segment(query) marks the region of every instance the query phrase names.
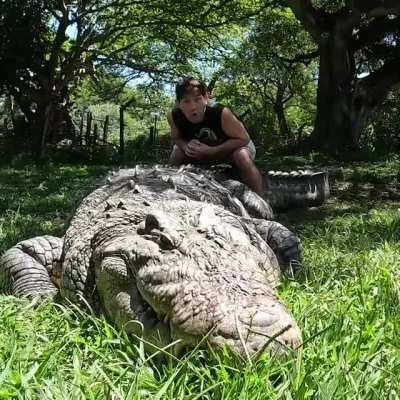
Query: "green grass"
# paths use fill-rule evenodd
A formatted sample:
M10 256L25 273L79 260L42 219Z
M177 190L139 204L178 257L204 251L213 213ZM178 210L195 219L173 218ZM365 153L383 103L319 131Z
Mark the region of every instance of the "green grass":
M0 294L0 399L333 399L400 399L400 199L379 195L385 191L385 184L394 184L399 191L400 160L395 158L365 163L328 164L332 178L332 198L319 209L281 215L280 219L297 231L302 241L303 255L303 270L296 279L285 279L279 291L303 330L304 344L296 357L274 358L265 355L259 360L244 365L227 354L197 349L178 359L171 355L156 357L145 353L141 343L117 331L103 319L83 312L74 305L45 302L38 304ZM0 252L22 239L43 234L63 234L63 225L79 194L98 176L104 172L104 167L51 166L42 168L25 166L0 169ZM314 160L297 158L286 165L313 165ZM279 165L279 160L268 160L268 165Z

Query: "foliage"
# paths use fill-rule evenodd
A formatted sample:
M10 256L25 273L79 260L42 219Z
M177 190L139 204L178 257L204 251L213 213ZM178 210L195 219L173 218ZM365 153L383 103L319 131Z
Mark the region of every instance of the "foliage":
M251 364L243 365L228 355L198 349L177 359L168 348L156 357L145 353L140 343L115 329L103 319L84 312L73 304L45 303L37 304L0 294L0 398L95 399L105 398L128 399L335 399L400 399L399 373L399 270L400 234L399 201L375 197L381 184L394 183L400 185L400 161L398 157L367 163L331 164L333 198L319 210L283 215L279 218L292 225L301 237L303 252L303 270L300 277L286 280L280 288L281 295L299 322L304 334L304 344L297 357L279 358L265 356ZM62 224L80 191L105 169L97 167L56 167L38 168L31 165L15 165L0 170L1 193L0 250L4 250L19 240L38 234L62 234ZM284 163L310 164L312 159L285 159ZM267 161L285 167L281 158Z
M355 148L365 144L375 149L395 137L396 121L388 128L388 115L393 115L397 105L392 95L384 102L389 92L399 81L399 8L396 2L327 0L289 0L284 2L268 0L193 0L187 4L177 0L126 1L120 0L55 1L50 0L0 1L0 86L2 93L0 105L0 119L5 130L12 128L18 136L13 138L18 146L35 144L42 154L44 144L57 142L64 137L72 137L79 126L82 109L91 107L97 119L102 120L110 111L114 116L111 125L112 135L117 136L117 107L136 95L138 103L127 110L128 137L145 133L154 122L150 114L157 109L164 115L170 103L165 93L172 81L184 74L198 75L213 83L218 101L229 106L244 118L252 134L260 145L289 143L306 137L312 131L312 120L317 114L313 138L321 146L340 153L343 146ZM318 71L311 58L319 53L325 57ZM157 122L162 131L168 128L164 119ZM314 82L319 78L318 95ZM382 114L376 113L383 103Z
M299 47L306 53L313 50L313 45L289 9L268 9L254 21L249 30L245 35L238 49L223 65L219 74L220 79L217 83L215 92L217 96L234 108L238 115L243 114L251 132L256 137L258 142L266 144L288 142L302 135L303 128L312 126L313 106L313 98L315 94L315 86L313 80L315 73L315 65L306 65L295 60Z
M168 128L166 117L167 111L172 107L172 101L165 91L154 85L137 84L135 87L128 85L124 85L121 78L104 73L101 80L87 79L83 81L79 89L75 93L73 98L74 104L74 116L75 126L78 127L81 122L82 115L86 115L86 112L90 111L94 119L101 129L107 116L109 116L109 128L108 143L119 144L119 108L127 103L131 104L125 109L124 118L126 136L126 140L133 140L138 136L143 136L148 137L150 128L156 126L158 133L163 134L167 132Z
M46 36L48 29L45 24L48 17L48 13L46 13L46 0L9 0L9 1L0 1L0 86L3 90L10 85L22 85L17 81L22 81L26 88L31 85L31 76L33 71L28 68L33 66L37 66L46 53L48 44Z
M398 152L400 149L400 116L398 111L400 108L400 89L395 89L390 92L380 108L380 110L376 112L371 122L370 128L372 131L369 143L373 149L377 149L385 152L390 151Z
M32 141L32 136L25 118L37 112L37 104L33 95L37 91L39 75L38 71L42 70L45 75L48 71L42 66L50 48L49 27L47 23L49 19L49 13L47 9L48 0L31 0L27 1L11 0L0 2L0 89L4 96L2 115L7 135L11 127L19 136L19 140L23 143L28 143ZM19 110L14 105L18 104Z
M230 24L241 21L258 12L262 4L259 0L229 0L229 7L225 7L225 0L206 2L196 0L187 5L177 0L154 0L142 2L118 0L60 1L29 1L28 5L38 5L30 8L36 12L33 27L30 20L24 20L26 14L23 7L18 7L18 1L14 0L15 7L8 7L1 3L8 18L2 18L1 36L6 38L7 49L17 50L15 57L24 49L18 46L19 39L12 34L16 22L26 22L28 39L23 35L21 43L29 48L30 43L46 43L32 57L26 57L24 73L17 69L13 83L6 81L6 89L15 100L28 123L22 131L29 137L34 137L40 157L44 154L45 142L56 142L62 138L72 134L71 107L71 92L87 75L96 76L97 72L112 71L122 77L125 83L131 79L147 77L158 80L172 80L179 74L191 70L190 62L204 45L217 46L219 35ZM1 65L9 73L13 71L12 63Z

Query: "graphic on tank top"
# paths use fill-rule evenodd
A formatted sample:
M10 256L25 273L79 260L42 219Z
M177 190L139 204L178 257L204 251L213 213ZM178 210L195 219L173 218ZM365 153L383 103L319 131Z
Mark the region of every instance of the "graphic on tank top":
M213 143L213 144L218 142L218 139L216 134L211 128L207 127L202 127L199 131L194 134L195 138L204 143Z
M199 123L192 123L188 121L181 110L177 108L172 111L172 117L178 129L184 138L189 141L193 139L196 139L203 143L213 146L220 144L226 141L228 138L221 126L221 114L224 107L217 106L211 107L207 106L205 111L204 120Z

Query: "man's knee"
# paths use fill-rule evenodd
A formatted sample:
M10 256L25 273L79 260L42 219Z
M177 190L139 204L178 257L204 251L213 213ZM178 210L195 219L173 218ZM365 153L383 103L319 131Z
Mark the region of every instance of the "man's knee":
M250 167L254 165L253 159L252 158L248 150L244 148L240 148L232 153L231 157L234 164L238 169L245 169Z
M169 158L169 164L172 165L177 166L185 163L187 157L183 151L176 145L174 145Z

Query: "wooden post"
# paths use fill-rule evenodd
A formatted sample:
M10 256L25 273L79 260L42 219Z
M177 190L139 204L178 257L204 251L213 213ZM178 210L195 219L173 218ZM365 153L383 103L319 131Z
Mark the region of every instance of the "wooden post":
M157 122L158 118L158 113L155 113L154 118L154 131L153 146L156 142L158 137Z
M13 130L13 134L15 135L18 133L16 132L17 126L15 111L15 104L14 97L10 95L9 94L10 104L10 111L12 124Z
M91 131L92 119L92 113L89 111L87 114L86 134L85 137L85 146L89 146L90 142Z
M107 142L108 131L109 123L109 115L107 115L104 122L103 129L103 137L102 139L104 146Z
M83 135L84 123L85 111L83 110L81 115L79 131L78 144L81 148L82 147L83 141Z
M154 141L155 137L155 133L154 126L150 126L149 131L149 139L150 145L153 145L155 140Z
M50 129L52 113L52 104L50 103L46 106L45 113L45 119L44 126L42 131L40 144L39 153L39 160L43 160L45 155L46 149L46 140Z
M124 155L124 107L122 106L121 105L119 110L120 122L120 138L119 155L122 156Z
M157 121L159 116L159 112L152 112L151 115L154 118L153 123L153 127L150 128L150 140L152 145L156 144L158 132L157 129Z
M92 143L92 147L93 149L95 148L97 144L98 134L98 125L96 122L94 125L93 139Z
M120 127L120 138L119 155L122 156L124 155L124 111L131 105L135 104L136 100L133 96L130 100L120 106L119 113L120 119L119 117Z

